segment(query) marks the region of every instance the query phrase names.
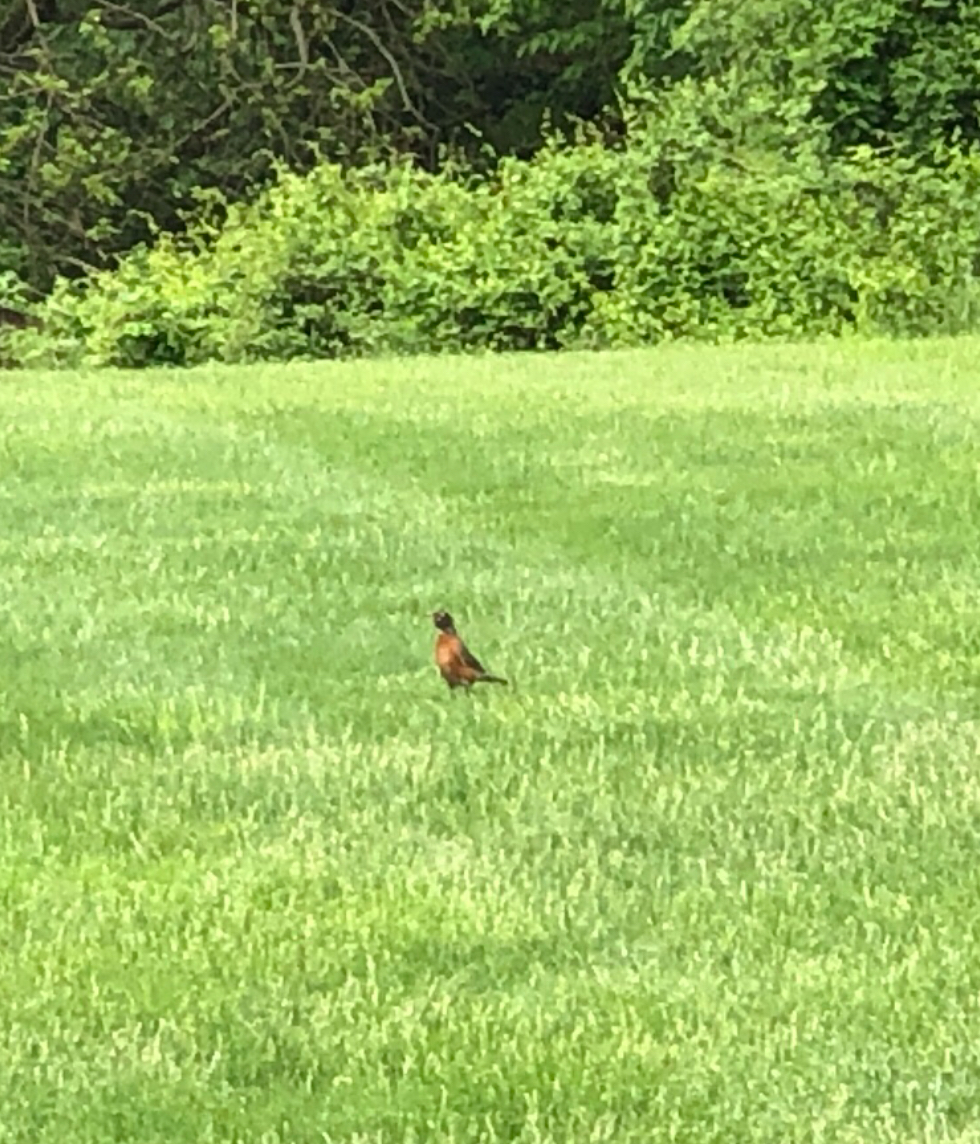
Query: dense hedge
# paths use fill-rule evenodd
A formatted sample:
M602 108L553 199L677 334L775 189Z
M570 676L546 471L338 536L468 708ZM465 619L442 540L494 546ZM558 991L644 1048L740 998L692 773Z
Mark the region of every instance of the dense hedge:
M466 350L626 346L679 337L715 339L833 334L849 330L908 334L971 329L980 312L980 159L955 155L934 167L917 167L906 159L877 157L865 148L833 160L781 160L770 153L720 154L637 130L625 147L613 150L596 141L544 149L532 161L505 160L492 178L477 181L459 173L427 174L408 165L348 172L326 163L304 177L283 170L276 185L251 206L233 207L217 231L200 225L188 240L168 238L129 254L116 272L98 275L83 286L62 282L44 309L45 334L18 336L27 360L133 365Z

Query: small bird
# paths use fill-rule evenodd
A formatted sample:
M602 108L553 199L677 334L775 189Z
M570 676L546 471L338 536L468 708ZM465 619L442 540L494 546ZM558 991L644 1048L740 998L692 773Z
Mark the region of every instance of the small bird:
M450 689L462 686L467 691L475 683L486 683L507 684L507 680L489 673L480 662L468 649L456 631L453 618L447 611L435 611L432 616L434 625L440 631L435 643L435 660L437 667Z

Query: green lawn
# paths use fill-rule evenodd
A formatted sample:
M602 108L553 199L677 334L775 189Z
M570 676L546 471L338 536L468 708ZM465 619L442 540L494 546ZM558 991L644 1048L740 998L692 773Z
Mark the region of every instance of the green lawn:
M980 340L314 365L126 374L0 375L0 1144L463 1141L602 1142L980 1141ZM431 610L448 607L477 655L516 685L451 696L431 665Z

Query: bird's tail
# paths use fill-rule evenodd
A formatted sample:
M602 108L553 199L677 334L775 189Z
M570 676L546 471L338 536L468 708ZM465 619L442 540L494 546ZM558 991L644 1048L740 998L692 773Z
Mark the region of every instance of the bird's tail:
M485 674L479 677L478 682L493 683L497 684L508 685L508 681L503 678L489 674Z

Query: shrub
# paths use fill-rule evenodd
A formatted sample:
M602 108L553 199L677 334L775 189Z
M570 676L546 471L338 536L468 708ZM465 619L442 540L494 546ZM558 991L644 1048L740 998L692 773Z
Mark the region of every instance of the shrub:
M31 310L29 300L30 290L15 270L3 267L7 260L13 261L10 248L0 242L0 368L12 365L21 357L33 336L38 320Z
M695 146L651 129L635 130L625 146L614 150L594 141L546 149L530 161L504 160L492 176L479 181L456 171L431 176L405 165L348 172L327 164L302 177L283 170L276 185L254 204L230 208L220 229L201 224L182 244L170 238L132 252L115 272L97 275L82 286L59 285L45 309L46 334L38 340L49 360L134 365L465 350L624 346L677 337L714 339L830 335L850 329L898 334L964 330L976 325L979 303L977 254L980 247L980 159L955 155L929 169L860 149L840 160Z

